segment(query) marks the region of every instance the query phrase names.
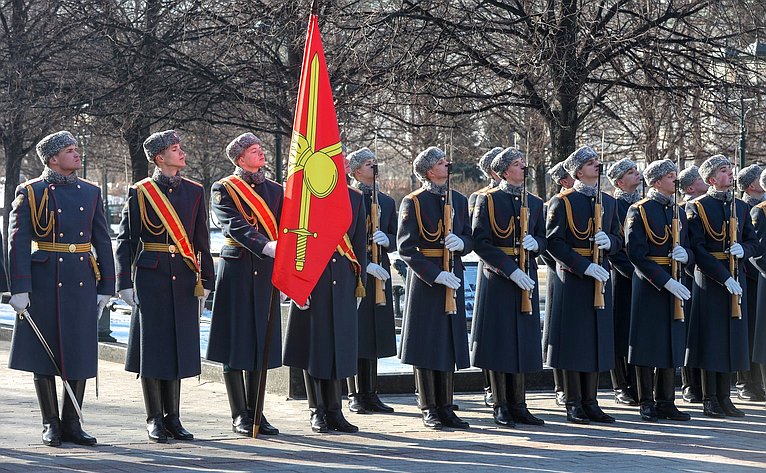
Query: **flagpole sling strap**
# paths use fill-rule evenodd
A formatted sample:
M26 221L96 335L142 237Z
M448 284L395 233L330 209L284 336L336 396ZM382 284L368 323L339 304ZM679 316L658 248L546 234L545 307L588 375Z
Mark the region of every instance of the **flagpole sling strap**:
M355 254L348 234L345 233L341 242L337 247L337 250L339 254L347 259L351 263L354 268L355 273L357 277L357 286L355 290L355 297L360 298L365 298L366 292L361 280L361 273L362 269Z
M259 222L266 232L268 237L272 240L276 240L278 233L278 226L274 215L271 210L261 196L256 193L251 187L240 178L236 176L229 176L220 181L237 205L241 213L243 213L240 203L241 198L253 212Z
M152 179L148 178L136 183L136 187L149 202L153 209L160 219L165 230L174 242L179 254L183 257L185 262L193 271L199 275L200 269L191 244L181 221L172 205L161 191L155 182ZM197 298L205 295L199 276L195 285L194 294ZM146 245L151 243L144 242L144 247L146 250Z

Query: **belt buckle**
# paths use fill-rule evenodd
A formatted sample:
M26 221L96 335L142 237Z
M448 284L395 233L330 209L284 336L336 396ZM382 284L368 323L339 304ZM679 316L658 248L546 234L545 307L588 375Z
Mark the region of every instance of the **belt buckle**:
M71 253L75 253L77 248L76 249L76 245L73 243L68 245L68 252Z
M176 246L171 244L171 245L168 246L168 252L171 253L177 253L177 248Z

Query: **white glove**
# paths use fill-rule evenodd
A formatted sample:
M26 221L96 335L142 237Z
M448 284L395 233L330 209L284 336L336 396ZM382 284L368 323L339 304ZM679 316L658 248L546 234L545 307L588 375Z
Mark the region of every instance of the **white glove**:
M389 247L390 243L390 242L388 237L383 231L379 230L375 232L374 231L372 238L375 243L380 246L387 248Z
M362 298L361 297L357 297L356 300L356 305L357 309L358 309L362 301Z
M99 319L102 315L104 309L111 299L111 295L98 294L97 299L97 312Z
M510 276L510 279L518 286L523 290L531 291L534 288L535 284L534 280L528 276L525 272L520 269L516 269Z
M284 303L287 300L288 296L284 293L280 291L279 295L280 299L280 303Z
M686 264L688 261L688 254L686 250L680 245L676 245L673 249L671 253L672 259L681 263L682 264Z
M594 236L594 241L599 248L603 250L609 250L611 246L611 241L607 234L602 231L598 231Z
M584 274L602 282L606 282L609 278L609 272L601 266L594 263L591 263L586 270Z
M366 272L372 276L380 280L384 281L390 278L390 274L381 266L378 264L372 263L368 263L366 268Z
M309 309L311 300L309 295L305 303L305 305L301 306L297 305L297 304L294 300L293 302L299 310L305 311L305 310Z
M525 250L535 252L539 249L539 245L536 239L532 235L528 234L524 236L522 241L522 245Z
M664 286L671 294L677 298L685 301L689 299L691 295L689 289L675 279L669 279Z
M268 241L264 246L262 250L262 254L270 257L274 259L275 255L277 245L277 241Z
M132 307L139 306L140 304L138 297L133 288L129 288L127 289L123 289L119 291L119 297L122 299Z
M742 258L744 255L744 250L742 246L738 243L734 243L730 248L729 250L730 254L731 254L737 258Z
M9 301L9 305L18 313L23 312L30 304L29 293L25 292L23 293L18 293L12 295Z
M461 238L457 236L450 232L444 239L446 249L453 252L456 251L458 252L464 250L464 243Z
M726 288L731 294L736 295L742 295L743 293L741 285L731 277L726 280L724 284Z
M198 297L202 302L206 301L211 292L211 290L209 289L203 289L203 296Z
M450 272L442 271L436 278L434 282L448 287L452 289L459 289L461 281L457 276Z

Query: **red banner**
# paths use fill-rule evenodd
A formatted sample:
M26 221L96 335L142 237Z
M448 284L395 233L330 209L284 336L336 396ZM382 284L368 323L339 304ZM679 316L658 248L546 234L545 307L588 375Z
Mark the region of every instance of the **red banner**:
M344 174L344 161L330 83L318 26L318 17L313 11L309 21L292 135L284 202L280 222L279 234L272 283L299 305L304 305L336 248L349 228L352 218L348 191Z

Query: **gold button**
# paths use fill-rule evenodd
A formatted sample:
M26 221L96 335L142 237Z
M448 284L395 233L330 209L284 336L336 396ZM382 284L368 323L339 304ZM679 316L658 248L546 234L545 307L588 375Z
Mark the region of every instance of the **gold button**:
M173 191L173 190L171 187L169 190L169 193L172 193Z
M82 256L80 256L79 259L80 261L84 261L84 257Z
M176 280L176 276L174 274L172 277L172 280Z
M333 285L336 285L337 283L337 281L333 281Z
M336 262L336 258L333 258L332 261L333 263Z
M80 237L81 236L84 236L84 233L83 232L79 232Z
M63 262L63 258L60 257L59 260L59 262Z
M62 233L59 233L59 237L63 237L64 235L63 231Z
M168 250L171 254L176 253L177 251L177 247L174 245L169 245Z
M58 287L62 287L63 285L60 281L58 284Z
M62 209L59 208L58 210L57 208L57 212L60 213L62 212Z
M76 245L73 243L68 246L68 252L71 253L75 253L77 248L76 249Z
M171 258L175 258L176 255L173 253L171 253Z
M83 282L79 282L79 286L82 287L84 285Z
M81 211L84 211L84 208L83 207L79 207L80 212Z

